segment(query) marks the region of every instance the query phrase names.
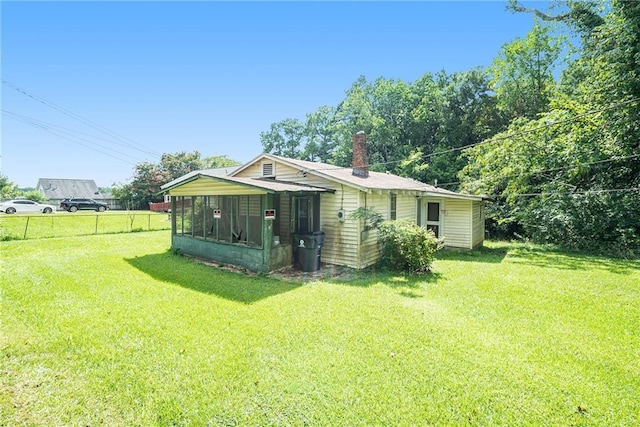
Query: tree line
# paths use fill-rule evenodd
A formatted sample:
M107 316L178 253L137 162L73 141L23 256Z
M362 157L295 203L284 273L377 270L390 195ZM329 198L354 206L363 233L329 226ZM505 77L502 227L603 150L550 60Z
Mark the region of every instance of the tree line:
M351 163L351 136L361 130L367 133L371 170L387 171L462 192L488 195L487 228L492 237L523 238L579 249L602 250L625 257L640 254L640 2L616 0L608 2L556 2L555 13L525 7L515 0L507 6L515 13L532 13L533 25L527 36L505 43L490 66L456 73L427 73L413 82L380 77L372 81L360 76L345 93L345 97L337 106L322 106L302 120L288 118L273 124L259 136L266 153L348 167Z

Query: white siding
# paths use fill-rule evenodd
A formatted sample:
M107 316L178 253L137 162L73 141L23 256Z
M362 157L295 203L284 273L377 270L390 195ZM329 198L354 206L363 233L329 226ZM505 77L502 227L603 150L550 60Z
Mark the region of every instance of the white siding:
M350 187L344 186L339 186L334 194L328 193L321 194L320 199L320 226L321 230L325 232L325 244L322 249L321 261L331 264L344 265L353 268L359 268L358 262L359 244L359 234L358 223L348 218L349 213L355 210L358 206L358 191ZM340 222L338 218L338 212L341 208L345 211L346 217L344 222Z
M484 239L485 229L484 206L484 202L480 201L474 201L472 207L472 247L477 247L482 245Z
M413 223L416 223L417 213L417 199L415 195L397 194L397 219L408 220Z
M444 199L443 207L440 208L445 210L443 233L445 240L445 246L453 247L468 248L472 248L471 239L471 201L466 200Z

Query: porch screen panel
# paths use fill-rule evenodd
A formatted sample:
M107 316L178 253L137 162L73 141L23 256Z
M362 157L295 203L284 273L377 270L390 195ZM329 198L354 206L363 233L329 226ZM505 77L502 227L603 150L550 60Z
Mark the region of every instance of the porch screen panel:
M188 235L193 235L193 219L194 221L193 215L194 211L193 210L193 197L185 197L183 207L183 234Z
M276 204L277 212L277 219L279 222L279 229L280 241L283 242L289 243L292 235L291 230L291 197L287 194L283 194L280 198L280 203L278 207Z
M184 234L184 211L185 197L180 196L176 198L176 208L175 217L176 225L175 232L178 236Z
M232 242L232 233L234 225L234 219L237 209L234 209L234 204L236 201L233 196L221 196L221 217L218 221L218 232L219 232L217 240L225 242Z
M219 235L219 219L214 219L214 210L220 209L219 200L219 196L209 196L207 202L207 209L205 219L205 224L207 235L205 236L209 239L217 240Z
M262 227L263 221L262 196L256 195L248 196L248 208L247 215L248 213L247 243L250 246L262 247Z
M206 205L207 201L207 197L201 196L193 197L193 237L206 237L206 232L205 219L207 207Z
M246 244L250 246L262 247L263 208L261 195L252 195L250 196L196 196L192 197L180 196L176 198L176 210L175 214L176 228L176 234L180 234L222 242ZM218 209L221 217L215 219L214 214Z

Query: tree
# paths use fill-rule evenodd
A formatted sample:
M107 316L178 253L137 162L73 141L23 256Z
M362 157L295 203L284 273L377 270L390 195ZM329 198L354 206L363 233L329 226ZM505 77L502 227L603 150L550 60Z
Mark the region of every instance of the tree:
M161 186L187 173L204 168L198 151L191 153L181 152L174 154L163 154L159 164L144 162L137 164L134 169L134 176L130 184L125 184L114 189L114 196L119 199L123 205L130 209L147 209L150 202L157 202L162 201Z
M508 121L519 116L534 119L540 113L548 110L550 98L555 87L555 82L553 74L557 66L565 37L554 38L550 34L550 28L536 24L523 40L518 38L502 47L497 58L493 62L489 70L492 77L491 84L497 95L498 107Z
M46 196L42 193L39 191L33 190L29 190L31 191L24 192L20 197L25 199L34 201L39 203L43 203L47 201L48 200Z
M302 159L312 161L318 160L325 163L330 161L334 150L337 144L336 132L337 128L336 117L336 109L328 106L322 106L316 112L308 114L304 126L304 132L306 144L301 155Z
M269 132L260 132L260 138L264 152L291 158L298 158L301 152L301 147L305 137L304 132L304 126L299 120L289 118L276 123L271 124Z
M22 193L16 184L10 181L8 177L0 173L0 200L13 199L19 197Z
M640 108L640 82L640 3L613 1L611 10L585 39L581 54L570 66L571 72L563 74L563 78L571 78L570 83L564 82L550 100L550 110L541 114L537 120L519 119L512 122L508 131L468 151L470 162L461 175L466 190L496 195L496 202L487 213L503 231L518 231L535 240L583 249L604 250L616 255L631 256L640 253L640 220L636 211L640 203L640 194L636 189L640 184Z
M232 159L225 155L220 155L216 156L207 157L202 160L202 164L204 168L212 169L228 167L241 165L241 163L237 161Z

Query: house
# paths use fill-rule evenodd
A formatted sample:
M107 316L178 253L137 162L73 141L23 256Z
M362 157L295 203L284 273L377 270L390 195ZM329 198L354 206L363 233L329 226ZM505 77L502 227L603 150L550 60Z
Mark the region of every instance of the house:
M185 253L239 266L255 271L268 271L292 265L299 251L300 240L313 243L308 237L319 236L314 242L323 244L318 252L322 262L360 269L375 263L380 254L374 230L370 232L364 229L362 220L352 220L348 214L361 207L375 210L386 219L405 219L431 229L440 237L444 237L445 246L471 249L482 245L484 236L484 210L482 197L457 193L391 174L369 171L365 135L359 132L353 139L353 168L347 168L266 154L262 154L224 177L205 170L193 171L161 187L170 195L172 207L172 247Z
M117 199L115 199L109 194L103 194L97 186L94 180L88 179L63 179L41 178L37 181L36 190L43 194L47 198L50 203L57 205L65 198L90 198L108 204L110 209L119 209L120 207Z

